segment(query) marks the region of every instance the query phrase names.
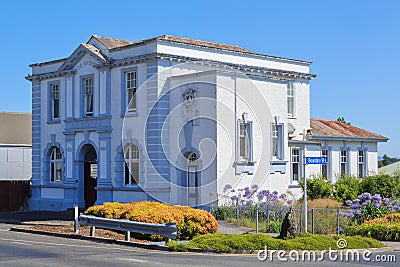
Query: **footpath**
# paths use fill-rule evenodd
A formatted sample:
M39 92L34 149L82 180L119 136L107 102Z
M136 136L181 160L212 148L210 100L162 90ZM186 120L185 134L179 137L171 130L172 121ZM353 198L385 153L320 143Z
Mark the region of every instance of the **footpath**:
M41 231L30 231L29 228L34 225L52 225L59 226L72 225L74 216L72 210L68 211L62 212L37 211L35 212L0 212L0 229L7 230L11 230L29 232L39 234L41 234ZM234 234L251 233L255 233L254 229L239 226L223 221L218 221L219 227L219 233L226 234ZM386 251L393 251L400 252L400 242L384 241L381 242L387 246ZM269 234L273 236L277 236L277 234ZM100 238L94 238L98 241Z

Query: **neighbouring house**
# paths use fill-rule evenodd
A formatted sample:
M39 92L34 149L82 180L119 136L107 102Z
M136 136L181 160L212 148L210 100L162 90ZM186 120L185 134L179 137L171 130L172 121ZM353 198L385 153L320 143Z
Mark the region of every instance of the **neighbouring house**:
M32 163L31 157L32 145L32 118L31 113L4 112L0 112L0 199L0 211L15 211L28 209L28 201L30 194L30 186Z
M327 164L318 166L310 166L311 172L318 173L333 182L336 182L337 178L343 175L362 177L378 174L378 142L387 142L388 138L351 125L333 120L317 119L311 118L310 124L312 130L308 140L320 142L322 146L317 151L309 152L327 158Z
M373 160L376 156L377 142L388 140L384 137L368 138L362 130L360 136L351 136L351 127L344 135L332 136L318 128L318 120L310 120L310 81L317 76L309 72L311 62L302 60L265 55L236 46L165 35L137 42L127 41L93 35L87 43L79 45L69 57L30 65L33 73L26 78L32 82L32 131L33 149L31 210L64 210L76 203L82 208L108 201L128 202L146 200L153 200L176 204L207 208L224 202L224 188L227 183L239 190L252 185L282 193L289 192L298 196L301 191L298 183L302 175L303 156L327 155L328 159L327 171L317 166L306 166L306 176L323 173L333 181L336 174L341 172L339 153L346 151L345 173L354 174L357 169L353 162L356 153L363 150L363 175L376 172L377 167Z

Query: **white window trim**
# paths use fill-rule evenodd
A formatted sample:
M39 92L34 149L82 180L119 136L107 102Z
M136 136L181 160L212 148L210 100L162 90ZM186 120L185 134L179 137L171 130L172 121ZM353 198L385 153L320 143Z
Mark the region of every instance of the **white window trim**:
M291 157L290 161L291 167L291 180L292 184L296 184L301 180L302 174L302 167L301 169L302 163L302 156L301 149L298 147L291 147ZM298 178L297 180L293 179L294 174L293 163L298 163ZM298 151L298 155L296 155L297 159L297 161L294 160L294 155L293 151L296 150Z
M287 113L289 118L295 117L295 96L294 83L293 81L289 81L287 84ZM289 112L289 109L291 109L291 112ZM292 106L290 108L289 104L290 105ZM289 101L290 99L291 101ZM288 103L290 102L290 104Z
M248 121L246 122L242 120L238 120L237 127L237 150L236 161L237 163L246 164L250 163L250 164L254 163L253 160L253 128L252 121ZM241 125L244 125L242 124L246 125L246 131L248 143L247 145L248 153L248 159L242 159L241 156Z
M53 147L51 151L50 158L50 173L49 171L50 177L50 182L53 183L59 183L63 181L63 165L62 167L63 161L61 149L57 147ZM57 179L57 165L60 164L61 164L60 175L60 179ZM61 157L57 158L57 156L58 155Z
M329 170L329 164L328 166L330 159L329 154L330 152L328 148L324 147L321 150L321 157L325 157L327 160L327 164L321 164L321 176L323 176L323 169L325 166L326 170L326 177L324 177L328 180L330 179ZM324 151L326 151L326 155L324 155Z
M124 185L128 187L137 186L139 185L140 181L140 153L139 146L135 144L131 143L126 145L124 151ZM138 176L136 181L132 182L133 177L132 176L131 171L132 167L132 163L136 163L138 167L138 171L137 174ZM135 153L137 157L132 156L132 152L133 148L137 149ZM130 175L129 176L128 183L126 183L126 175ZM128 169L128 174L126 172Z
M84 102L84 116L87 117L91 117L93 116L94 106L94 97L93 78L91 77L85 77L87 78L83 78L83 84ZM88 98L89 92L91 95L91 111L88 111ZM90 87L87 83L87 81L90 81Z
M50 85L51 89L51 114L52 120L56 120L60 119L60 97L59 84L57 83L53 83ZM57 118L55 115L55 102L56 98L58 101L58 107L57 105L58 110L57 112L58 114Z
M272 161L283 161L285 158L284 137L284 128L283 123L273 122L271 125L271 149ZM276 142L277 148L276 146L277 151L277 155L275 155L274 150L274 138L277 138ZM276 126L276 132L274 129ZM278 135L276 137L275 133L276 134Z
M133 70L125 72L125 87L127 99L127 104L126 102L127 107L127 111L130 113L134 113L137 112L137 72L136 70ZM133 99L135 99L135 107L130 107L132 98ZM134 92L134 93L131 100L130 98L130 94L129 93L132 89ZM134 78L132 79L128 79L129 75L130 75L133 74ZM128 86L129 83L131 83L131 86ZM134 84L132 85L132 80Z
M340 175L348 175L348 168L349 150L347 149L341 149L339 155L339 171ZM344 173L342 173L342 164L345 164L345 168ZM345 152L345 158L344 156L345 161L343 161L343 157L342 152Z
M365 157L366 151L361 149L357 151L357 176L361 178L362 178L366 177L365 168ZM362 175L360 175L360 165L362 165ZM360 156L360 152L362 152L362 156ZM359 160L362 159L362 161Z

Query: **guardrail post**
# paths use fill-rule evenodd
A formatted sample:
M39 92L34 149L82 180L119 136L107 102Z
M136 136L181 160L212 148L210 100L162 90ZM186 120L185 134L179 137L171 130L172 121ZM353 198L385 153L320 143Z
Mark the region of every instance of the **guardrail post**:
M74 233L77 234L79 233L79 221L78 206L77 204L74 204Z
M91 226L90 231L90 235L91 237L95 237L95 226Z
M125 237L125 241L130 242L130 231L126 231Z

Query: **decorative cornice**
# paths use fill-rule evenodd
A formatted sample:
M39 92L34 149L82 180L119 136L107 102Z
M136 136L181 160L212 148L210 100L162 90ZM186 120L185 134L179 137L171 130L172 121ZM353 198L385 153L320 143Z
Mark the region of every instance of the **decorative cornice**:
M158 59L186 63L198 64L211 66L223 69L232 69L240 71L247 75L247 76L282 80L294 80L298 79L311 80L317 76L316 74L307 73L284 70L240 64L205 59L161 53L150 53L142 55L115 60L110 59L105 63L94 65L95 68L108 67L119 67L127 65L142 63L151 60ZM75 73L75 70L68 70L66 71L60 71L31 75L27 76L26 79L30 81L46 79L62 76L69 73Z

